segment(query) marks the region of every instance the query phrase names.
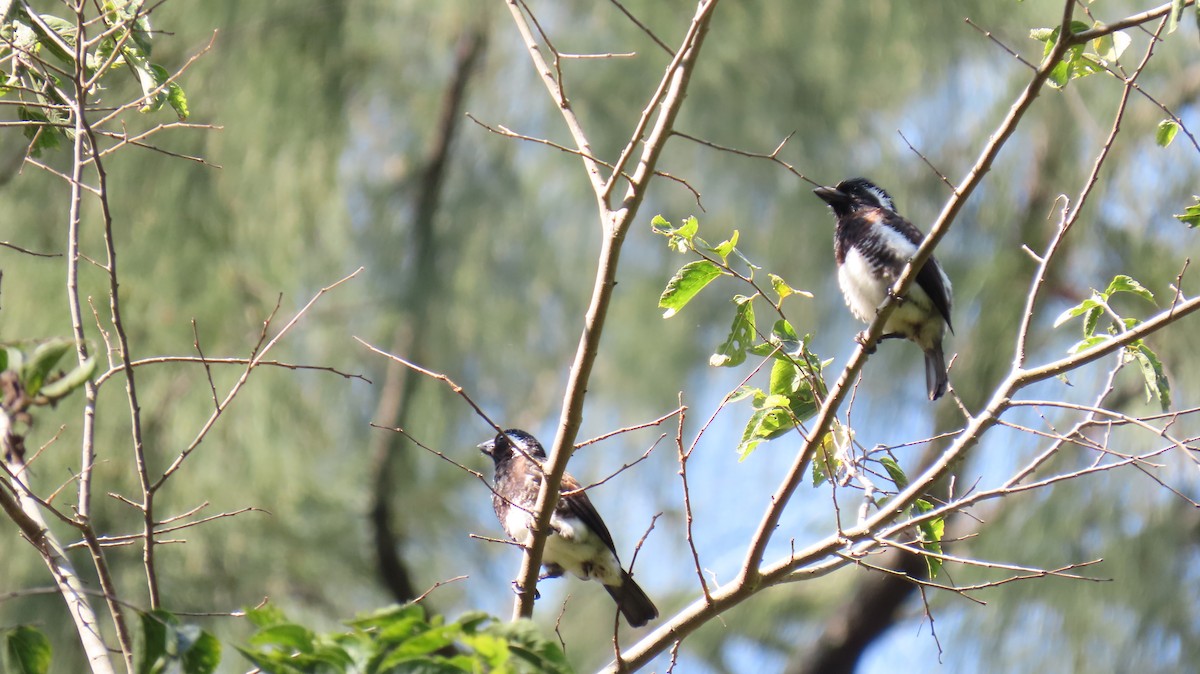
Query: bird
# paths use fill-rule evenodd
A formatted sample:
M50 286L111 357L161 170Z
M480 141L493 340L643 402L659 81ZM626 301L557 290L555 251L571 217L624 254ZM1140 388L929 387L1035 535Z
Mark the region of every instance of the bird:
M542 561L545 572L541 579L560 577L567 571L584 580L599 580L631 627L641 627L658 616L658 610L643 590L621 566L611 534L579 482L569 474L564 474L561 483L562 494L551 516L549 534L546 539ZM495 466L493 508L502 527L512 540L526 546L532 543L533 513L542 481L541 463L547 458L542 445L529 433L514 427L477 446L481 451L493 459Z
M839 285L852 314L861 321L869 323L906 265L916 252L924 237L920 230L897 212L894 201L886 191L864 178L851 178L832 186L821 186L812 191L830 206L836 218L834 245ZM952 290L950 281L937 259L931 255L918 272L915 280L888 319L880 339L903 338L916 343L924 351L926 382L929 400L936 400L946 393L948 382L943 345L946 330L954 331L951 320ZM856 339L862 344L867 336L863 331Z

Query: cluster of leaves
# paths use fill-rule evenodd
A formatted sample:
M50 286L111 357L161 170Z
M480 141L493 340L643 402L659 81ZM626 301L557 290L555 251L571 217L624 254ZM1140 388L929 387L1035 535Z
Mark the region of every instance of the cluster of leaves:
M1155 303L1153 294L1138 282L1127 275L1117 275L1103 292L1093 289L1091 297L1063 312L1055 319L1054 328L1059 326L1076 317L1083 316L1083 339L1071 346L1069 353L1078 353L1114 338L1122 332L1132 329L1141 323L1140 319L1123 317L1115 311L1110 302L1111 297L1119 293L1128 293L1142 298L1151 303ZM1157 400L1164 412L1169 409L1171 401L1170 387L1162 363L1155 353L1141 338L1126 346L1123 352L1125 362L1136 361L1142 373L1148 401ZM1111 318L1107 332L1096 334L1101 317L1106 315Z
M212 674L220 663L221 649L219 641L210 633L193 624L182 623L176 616L165 611L157 610L149 612L139 612L142 635L135 665L137 674L163 674L167 672L178 672L182 674ZM0 671L28 674L47 674L51 672L52 654L50 642L37 628L22 624L10 630L4 636L4 648Z
M36 157L45 149L53 150L73 137L72 113L76 106L71 103L72 95L65 90L63 78L82 71L89 92L99 91L99 80L120 66L127 66L138 82L143 96L140 112L156 112L169 104L181 121L189 115L186 95L165 68L151 60L151 27L142 0L107 0L102 5L103 32L97 40L89 41L80 49L78 23L57 16L34 13L25 2L0 3L5 8L0 20L0 63L11 63L10 71L0 77L0 97L15 93L20 103L15 110L30 144L29 152ZM77 55L82 50L83 69L76 68Z
M1107 71L1108 66L1117 62L1132 40L1128 35L1118 32L1092 40L1086 44L1076 44L1068 48L1060 60L1050 72L1047 83L1051 86L1059 89L1063 88L1072 80ZM1040 28L1031 30L1029 38L1044 43L1043 59L1050 55L1061 34L1061 26L1053 28ZM1071 34L1082 33L1092 27L1082 21L1071 21Z
M1118 31L1094 39L1085 44L1076 44L1068 48L1060 60L1051 71L1048 78L1048 85L1061 90L1072 80L1103 72L1110 72L1133 40L1126 33ZM1039 28L1031 30L1030 38L1043 43L1043 59L1051 54L1061 32L1061 26L1053 28ZM1163 119L1155 130L1155 142L1162 147L1169 146L1180 129L1178 119ZM1183 0L1174 0L1170 15L1168 32L1174 32L1184 8ZM1074 20L1071 24L1071 34L1077 34L1104 25L1098 22L1093 26ZM1200 3L1196 3L1196 21L1200 28Z
M19 399L4 401L11 411L21 412L30 405L42 405L53 404L84 384L94 373L96 366L95 357L89 358L82 364L78 364L68 372L54 371L63 357L74 349L74 341L57 338L38 343L29 353L18 344L0 345L0 372L12 373L18 385L14 392Z
M677 228L659 215L652 220L653 231L666 237L670 248L678 252L696 254L700 259L685 264L671 278L658 301L666 319L674 316L709 284L723 276L738 278L756 290L753 294L733 296L734 315L729 334L709 359L710 366L730 367L742 364L749 355L773 359L767 389L745 385L732 395L728 401L750 400L752 408L738 447L740 458L744 459L761 443L788 433L818 412L822 401L828 393L822 370L832 361L821 361L809 348L811 334L800 337L781 311L782 300L792 295L813 296L789 285L778 275L768 274L774 298L767 297L755 281L755 274L761 270L737 250L738 232L714 247L699 236L699 223L695 217L689 217ZM834 419L812 463L812 484L816 487L837 475L853 440L853 431ZM945 520L937 516L918 525L921 547L939 555ZM779 316L768 335L761 333L756 325L755 300L767 301ZM889 456L880 461L899 491L909 484L901 467ZM908 517L933 510L933 504L919 498L903 516ZM930 577L936 577L942 562L934 557L926 557ZM731 256L746 266L745 273L730 267ZM886 499L876 504L886 508Z
M698 255L700 259L684 264L669 281L659 300L665 318L671 318L713 281L723 276L740 278L756 291L750 295L733 296L734 314L729 334L709 359L710 366L733 367L743 364L749 355L773 359L767 390L745 385L730 398L730 402L749 399L753 408L738 447L739 456L744 460L761 442L781 436L815 415L828 391L821 371L830 361L822 362L809 348L811 334L801 338L780 310L784 298L796 295L812 298L811 294L794 288L776 274L767 274L774 298L767 297L754 279L759 267L750 262L737 248L738 232L713 247L698 235L699 223L695 217L689 217L677 228L659 215L652 220L653 231L666 237L671 250ZM766 335L756 325L755 300L765 301L780 317ZM730 264L731 256L747 267L745 272L736 271Z
M404 672L420 672L430 674L452 674L490 672L497 674L569 674L571 669L558 645L542 637L531 622L504 623L479 612L466 613L455 622L447 622L440 616L428 618L420 604L388 607L347 622L348 630L325 634L317 634L300 625L288 622L278 608L264 607L248 611L247 616L259 629L239 651L264 672L275 674L380 674Z

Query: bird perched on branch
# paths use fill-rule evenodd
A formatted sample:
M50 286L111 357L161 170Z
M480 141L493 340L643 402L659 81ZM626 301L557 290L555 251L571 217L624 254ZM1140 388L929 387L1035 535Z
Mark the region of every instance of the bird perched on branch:
M839 284L851 312L860 320L870 323L905 266L916 252L924 236L915 226L896 212L894 203L888 193L864 178L853 178L831 187L819 187L813 192L831 207L836 217L835 250ZM929 399L936 400L946 392L948 382L942 343L947 327L953 331L950 318L952 299L951 283L936 258L930 256L918 272L915 280L888 319L880 339L901 337L914 342L924 351L926 379ZM859 333L859 342L865 338L865 333Z
M552 514L542 560L545 573L541 578L555 578L569 571L583 580L594 579L602 583L629 624L639 628L658 616L658 611L650 599L620 564L610 532L579 483L568 474L564 474L561 483L561 496ZM542 481L541 463L546 459L545 450L534 437L520 429L510 429L479 445L479 449L495 461L493 505L497 517L509 537L523 546L532 543L533 513Z

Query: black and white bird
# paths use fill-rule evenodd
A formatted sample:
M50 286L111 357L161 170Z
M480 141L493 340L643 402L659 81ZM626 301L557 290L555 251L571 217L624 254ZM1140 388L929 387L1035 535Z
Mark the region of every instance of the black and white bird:
M920 230L896 212L894 202L887 192L864 178L847 179L832 187L819 187L813 192L831 207L836 217L835 250L839 284L849 309L858 319L870 323L906 264L916 252L924 236ZM915 280L887 321L881 339L901 337L916 343L924 352L926 379L929 400L936 400L946 392L948 383L942 342L947 328L953 331L951 320L952 291L950 282L936 258L930 256L918 272Z
M550 533L546 540L542 561L546 578L557 577L568 571L584 580L593 579L601 582L629 624L639 628L659 615L655 605L620 564L611 534L585 492L580 491L580 483L568 474L563 474L560 490L568 495L561 496L550 520ZM542 482L541 468L537 463L547 459L543 447L533 436L519 429L509 429L477 447L495 461L493 505L496 516L510 538L524 546L532 542L533 511Z

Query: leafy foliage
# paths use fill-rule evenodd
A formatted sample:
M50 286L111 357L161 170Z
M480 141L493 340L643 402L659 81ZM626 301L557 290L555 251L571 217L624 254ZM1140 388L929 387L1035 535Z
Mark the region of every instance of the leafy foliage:
M1118 293L1129 293L1154 304L1154 295L1141 284L1127 275L1116 275L1104 292L1093 290L1091 297L1061 313L1053 323L1056 328L1076 317L1083 316L1083 339L1069 348L1069 353L1075 354L1096 346L1112 339L1116 336L1139 325L1141 321L1135 318L1123 318L1111 306L1110 299ZM1156 399L1164 412L1170 408L1171 401L1170 384L1164 373L1163 364L1155 353L1141 338L1126 345L1122 357L1128 362L1136 361L1142 373L1148 402ZM1107 314L1111 319L1111 324L1105 333L1096 334L1100 318Z
M264 672L294 674L338 673L377 674L408 672L444 673L471 672L570 674L571 669L558 645L542 637L531 622L502 623L480 612L466 613L456 621L447 623L440 615L428 619L421 605L410 604L385 608L347 622L348 630L319 635L305 627L288 621L279 610L270 606L247 611L247 616L259 629L239 652Z
M8 10L0 25L0 62L12 62L15 66L0 88L0 97L16 92L19 99L17 114L29 144L29 153L36 158L45 150L54 150L73 139L73 123L68 112L73 109L64 96L63 89L68 84L53 74L54 70L36 66L36 59L49 58L61 65L63 72L74 72L78 30L75 22L48 14L31 13L27 3L4 3ZM152 31L143 0L110 0L104 3L102 39L93 42L93 49L83 55L84 71L92 82L98 82L124 65L132 72L142 90L143 100L138 109L143 113L156 112L169 105L181 121L187 119L189 111L186 93L164 67L151 60Z
M1063 88L1072 80L1084 77L1104 70L1105 60L1095 52L1096 46L1092 46L1093 52L1085 52L1085 45L1077 44L1069 47L1049 74L1048 83L1055 88ZM1031 38L1044 43L1043 58L1050 56L1059 38L1062 26L1051 29L1047 28L1033 29L1030 34ZM1090 27L1085 23L1078 21L1071 21L1071 34L1085 31ZM1105 44L1100 47L1106 51L1116 51L1107 49Z
M699 236L699 221L691 216L676 228L660 215L652 219L652 230L666 237L670 248L680 253L692 252L702 258L686 264L670 279L658 305L667 309L664 318L673 316L713 281L722 276L738 278L756 291L750 295L737 294L732 298L735 308L729 334L709 358L709 365L716 367L735 367L743 364L749 355L773 359L768 389L746 386L730 397L730 402L749 398L753 408L737 448L740 459L745 459L761 442L782 436L816 414L827 391L822 374L823 362L808 349L812 335L800 337L781 311L782 300L791 296L812 297L811 293L795 289L778 274L768 274L774 301L764 296L754 278L759 267L748 260L737 248L739 233L735 230L730 238L712 247ZM754 303L760 299L766 300L779 316L768 335L763 335L757 327ZM730 266L730 257L735 257L746 267L743 273Z
M0 345L0 372L11 371L16 373L19 389L22 393L20 406L53 404L81 386L93 376L97 365L96 357L89 357L83 364L76 364L70 371L54 373L55 369L63 357L74 348L74 341L66 339L54 338L37 344L29 354L17 344Z

